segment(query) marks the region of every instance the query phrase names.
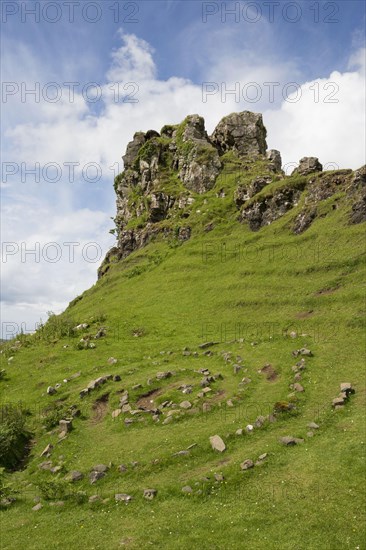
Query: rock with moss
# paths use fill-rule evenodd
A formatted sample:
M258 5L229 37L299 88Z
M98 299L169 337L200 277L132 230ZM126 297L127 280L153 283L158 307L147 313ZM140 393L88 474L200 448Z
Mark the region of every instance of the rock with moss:
M175 157L175 165L178 170L180 179L186 188L197 193L204 193L213 188L222 166L217 149L210 143L205 128L204 119L198 115L189 115L185 120L178 128L174 134L174 140L176 148Z

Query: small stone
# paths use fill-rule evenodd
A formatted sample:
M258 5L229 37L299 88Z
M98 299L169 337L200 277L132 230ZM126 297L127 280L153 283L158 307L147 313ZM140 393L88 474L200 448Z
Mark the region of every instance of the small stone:
M113 357L110 357L107 361L108 364L111 365L117 363L117 359Z
M254 429L254 426L250 424L248 424L245 429L247 433L252 433Z
M346 394L347 398L350 394L355 394L355 390L353 388L351 383L341 383L340 386L341 393L342 393Z
M117 382L121 381L121 376L117 374L118 375L114 375L113 377L113 381L115 382Z
M43 456L49 457L53 449L53 445L52 444L48 444L42 452L40 456L41 457L45 457Z
M183 409L189 409L193 406L192 405L189 401L185 401L181 402L179 406Z
M185 486L182 488L182 492L185 493L189 494L193 492L193 489L189 486Z
M105 476L105 473L102 472L92 471L89 476L89 480L91 484L93 484L97 481Z
M297 444L305 442L304 441L304 439L296 438L295 438L291 436L285 436L280 438L280 442L284 445L287 446L293 446Z
M204 343L199 345L198 347L201 349L205 349L214 345L218 345L220 343L218 342L206 342Z
M226 403L227 406L230 407L234 407L234 405L231 399L229 399Z
M145 489L143 493L144 498L148 500L151 500L155 498L157 494L157 490L155 489Z
M332 404L333 408L338 408L343 407L345 399L343 398L345 397L338 397L334 399L333 398Z
M118 466L118 471L121 473L123 473L127 471L127 466L124 464L122 464Z
M254 467L254 463L251 459L247 459L239 465L242 470L247 470L252 468Z
M59 424L61 432L65 432L67 433L71 431L72 427L72 421L70 420L64 420L64 419L59 421Z
M52 462L50 461L44 461L46 462L42 462L39 466L39 469L46 470L50 470L52 467Z
M263 461L264 460L268 457L268 453L265 453L261 454L258 458L259 461Z
M293 389L297 392L304 392L304 389L302 385L298 383L294 383L296 384L293 384Z
M211 409L211 405L208 403L203 403L202 406L202 411L205 413L209 412Z
M89 497L89 503L93 503L97 502L101 500L101 497L98 495L93 495Z
M310 431L308 432L307 433L307 437L313 437L314 435L315 434L311 431Z
M79 471L71 471L68 476L68 479L72 482L76 482L82 480L84 477L83 473Z
M214 476L215 480L219 482L223 482L224 480L224 476L221 474L219 474L215 473Z
M160 380L166 379L172 376L172 373L169 371L165 372L158 372L155 379Z
M186 456L190 454L189 451L190 450L183 450L179 451L173 454L173 456Z
M113 417L111 418L116 418L122 413L122 409L117 409L113 411L111 415Z
M240 428L236 430L235 434L238 436L242 436L243 434L243 430L244 429Z
M137 390L142 388L142 385L140 384L134 384L136 385L132 386L132 390L136 391Z
M258 416L254 424L254 427L260 428L264 424L266 419L265 418L264 416Z
M92 468L92 471L97 472L106 473L108 470L109 469L107 465L103 464L98 464Z
M209 438L212 449L216 451L221 452L225 451L226 447L225 443L219 435L214 435Z
M133 497L127 494L115 494L115 500L118 502L122 502L120 501L127 503L131 501Z
M42 509L43 507L44 506L40 503L39 503L34 506L32 508L33 511L38 511Z
M47 389L47 394L49 395L53 395L57 393L57 391L54 387L50 386Z
M319 429L319 425L314 422L310 422L307 426L309 428L313 430L315 429Z

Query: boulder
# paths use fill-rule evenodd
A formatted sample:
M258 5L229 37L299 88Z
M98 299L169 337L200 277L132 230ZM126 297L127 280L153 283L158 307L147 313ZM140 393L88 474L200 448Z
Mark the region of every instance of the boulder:
M316 172L320 172L324 169L322 165L316 157L303 157L299 162L299 166L293 171L291 175L299 174L300 175L307 175Z
M240 157L253 157L265 154L267 149L266 138L267 133L263 123L262 114L246 111L238 113L233 113L223 118L216 127L211 137L211 141L219 151L220 155L230 150L234 150Z

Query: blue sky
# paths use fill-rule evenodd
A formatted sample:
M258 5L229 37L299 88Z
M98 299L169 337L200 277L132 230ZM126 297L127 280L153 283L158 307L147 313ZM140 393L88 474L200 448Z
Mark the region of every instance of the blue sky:
M111 216L115 214L113 179L116 163L122 169L121 155L134 132L178 122L190 113L197 112L205 117L207 129L210 133L223 115L246 109L263 113L270 147L280 149L285 165L292 166L304 155L317 155L324 164L355 168L364 163L365 79L365 3L359 0L276 2L208 2L171 0L74 2L75 21L70 22L67 2L2 1L2 27L1 50L3 93L1 109L2 158L6 165L6 178L2 169L2 239L6 244L1 266L3 274L2 298L3 320L31 327L50 310L61 311L73 297L95 281L98 262L86 261L80 252L73 263L65 250L64 242L80 242L79 248L90 242L97 242L103 254L113 244ZM41 96L38 103L30 94L22 98L21 92L39 85L41 90L52 81L61 91L60 101L52 102ZM59 244L62 255L58 262L44 261L42 250L51 241ZM81 169L91 163L97 163L102 174L98 182L85 181ZM41 172L46 163L57 164L62 168L59 180L53 183ZM83 97L82 88L94 82L101 93L101 100L93 103ZM36 161L41 166L39 183L30 175L22 182L22 162L29 170ZM38 242L41 249L40 258L20 254L23 246L34 249ZM115 104L112 90L127 84L129 88L120 94L125 100ZM215 83L217 90L203 99L202 86L204 82ZM73 184L65 167L70 162L78 163ZM66 82L76 82L74 101L67 94ZM301 94L294 99L289 83L296 83ZM259 100L253 103L249 90L261 93ZM125 94L133 91L136 103L127 102ZM277 83L270 102L268 83ZM240 97L223 93L236 86ZM28 12L39 8L39 21ZM20 167L10 176L10 165ZM19 88L11 96L11 85ZM98 14L99 22L90 22ZM236 15L228 15L234 8Z

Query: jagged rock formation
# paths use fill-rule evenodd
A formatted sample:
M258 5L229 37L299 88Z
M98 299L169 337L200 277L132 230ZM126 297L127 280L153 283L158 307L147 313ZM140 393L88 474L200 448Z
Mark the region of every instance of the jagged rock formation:
M350 223L360 223L366 220L366 173L364 167L355 172L348 170L325 172L317 157L303 157L290 177L283 174L281 155L277 150L267 150L266 133L261 114L246 111L225 116L217 125L211 136L206 133L204 119L196 114L187 116L180 125L165 125L159 133L154 130L135 133L123 156L124 171L114 179L117 198L117 214L115 218L117 242L115 247L110 250L99 270L100 277L108 270L111 262L123 259L155 238L167 238L182 242L191 238L195 202L202 204L201 195L207 195L205 202L230 196L232 208L239 210L238 221L248 223L251 230L256 231L280 218L293 209L297 209L289 227L297 235L308 229L318 215L318 204L340 193L350 202ZM235 189L225 185L233 172L233 166L238 172ZM209 220L203 230L210 231L215 227L215 220ZM331 207L337 209L337 201Z

